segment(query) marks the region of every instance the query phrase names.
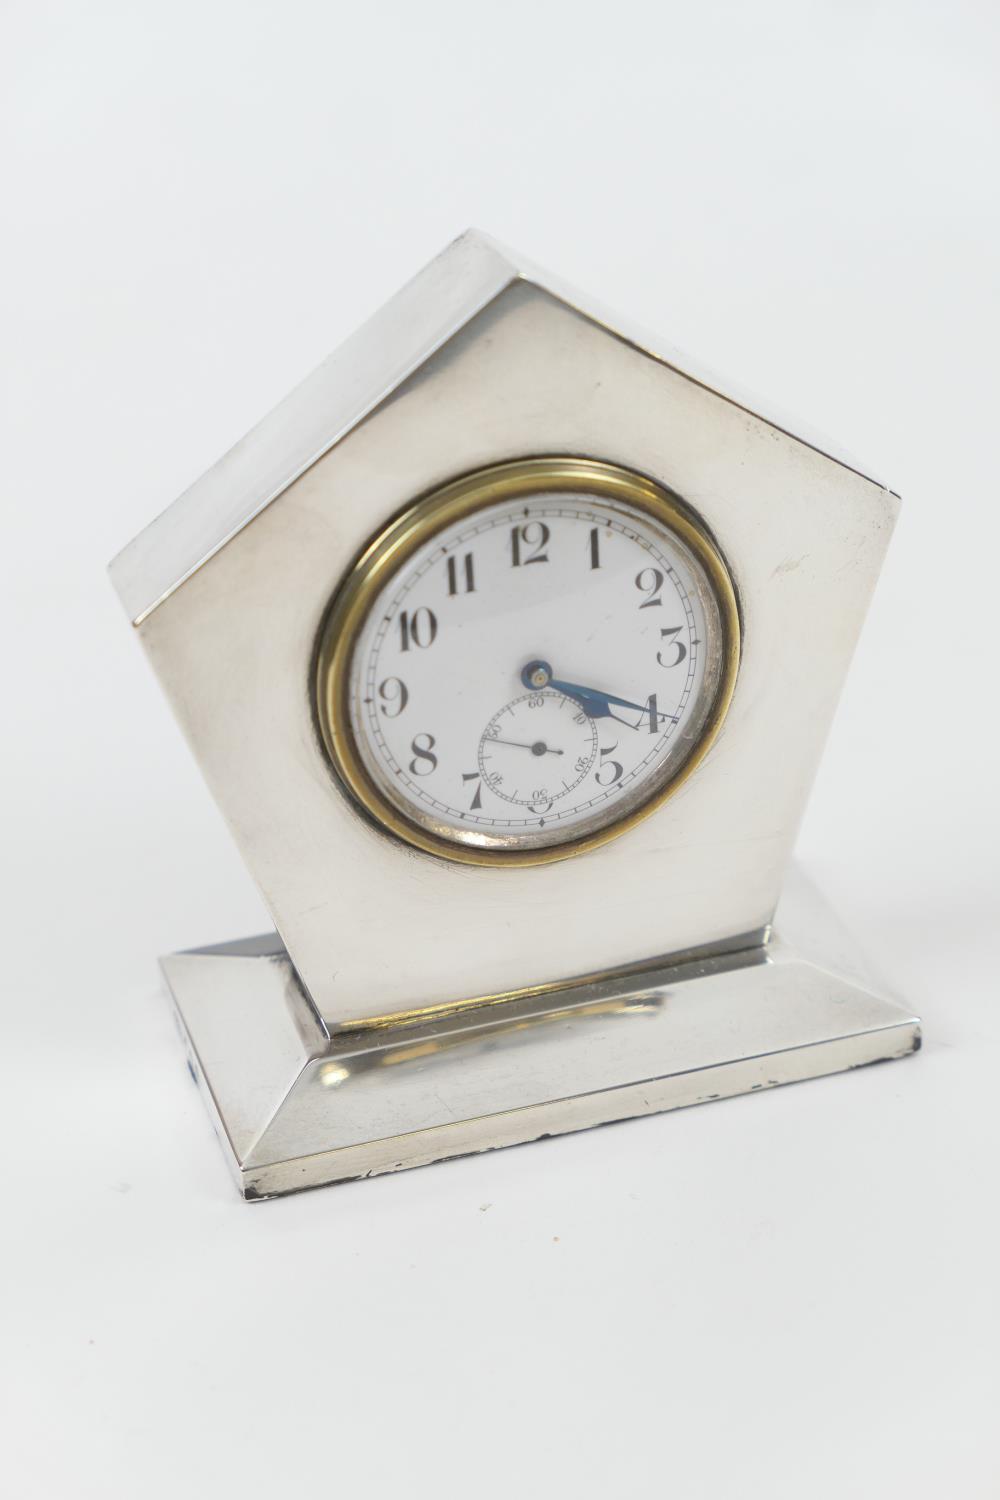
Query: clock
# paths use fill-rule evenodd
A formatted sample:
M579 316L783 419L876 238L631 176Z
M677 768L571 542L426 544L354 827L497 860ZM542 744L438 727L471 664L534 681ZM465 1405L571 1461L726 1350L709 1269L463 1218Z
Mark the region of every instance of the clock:
M739 659L739 612L732 578L712 537L679 498L646 477L608 463L565 457L514 461L466 475L416 502L371 540L336 594L322 633L316 681L317 714L332 766L361 806L388 832L429 853L470 864L529 865L578 855L622 834L665 802L708 752L732 699Z
M115 559L111 575L131 622L271 916L273 933L169 955L161 961L190 1065L244 1197L263 1198L757 1090L908 1054L919 1046L918 1020L884 993L790 860L796 829L896 516L899 500L868 468L481 235L469 231L422 271Z

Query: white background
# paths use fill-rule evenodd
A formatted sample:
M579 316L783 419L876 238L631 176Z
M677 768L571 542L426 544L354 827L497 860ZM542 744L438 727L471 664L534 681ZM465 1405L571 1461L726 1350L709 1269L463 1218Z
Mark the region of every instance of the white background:
M995 0L942 3L432 3L7 3L0 24L2 155L3 609L3 1190L0 1486L15 1500L230 1495L818 1497L998 1495L998 1395L997 632L998 16ZM112 555L423 263L473 222L860 452L905 496L900 523L802 832L800 857L927 1029L921 1056L879 1069L255 1207L240 1203L182 1060L154 965L157 953L261 930L267 922L102 571Z

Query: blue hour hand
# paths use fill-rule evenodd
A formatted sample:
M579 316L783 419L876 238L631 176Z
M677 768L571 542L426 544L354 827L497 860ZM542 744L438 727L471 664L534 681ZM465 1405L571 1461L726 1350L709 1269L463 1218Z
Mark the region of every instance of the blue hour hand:
M633 725L613 712L611 705L634 710L641 716L654 713L657 719L666 720L675 716L657 712L654 707L655 698L643 705L600 690L554 678L550 664L543 660L530 661L521 671L521 680L526 687L538 690L549 687L577 701L588 715L594 719L608 717L637 729L643 718Z

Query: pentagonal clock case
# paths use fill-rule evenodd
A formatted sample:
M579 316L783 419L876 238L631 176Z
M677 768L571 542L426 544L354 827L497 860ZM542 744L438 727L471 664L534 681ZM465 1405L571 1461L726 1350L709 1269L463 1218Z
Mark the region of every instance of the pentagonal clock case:
M165 964L199 1078L204 1082L244 1191L254 1197L446 1156L898 1055L916 1047L917 1022L857 982L851 961L816 964L770 932L795 831L896 515L897 497L825 442L799 436L643 335L627 329L481 235L468 233L449 247L115 560L111 575L211 789L272 914L279 937L171 958ZM739 610L739 661L725 715L708 751L674 794L621 835L567 858L519 867L473 866L404 840L360 804L331 762L317 714L315 667L332 599L373 540L412 505L464 476L550 455L621 469L680 499L726 560Z

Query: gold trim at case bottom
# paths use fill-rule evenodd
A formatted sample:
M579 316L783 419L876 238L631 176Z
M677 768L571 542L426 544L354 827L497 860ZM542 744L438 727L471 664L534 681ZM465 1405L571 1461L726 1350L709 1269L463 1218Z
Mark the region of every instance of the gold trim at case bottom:
M334 597L320 633L315 682L317 718L324 746L341 780L379 826L416 849L457 862L479 866L520 868L556 862L599 847L629 830L661 806L693 773L715 741L732 698L739 666L741 638L737 597L729 571L713 541L672 493L650 479L623 468L591 459L549 456L497 464L456 479L414 503L375 536L347 574ZM683 540L704 569L719 609L722 628L722 663L716 695L696 745L670 778L618 821L565 843L529 849L471 847L434 834L406 817L380 790L365 767L354 741L350 710L350 668L355 642L378 591L435 533L486 507L528 495L560 491L582 493L623 502L652 516Z

